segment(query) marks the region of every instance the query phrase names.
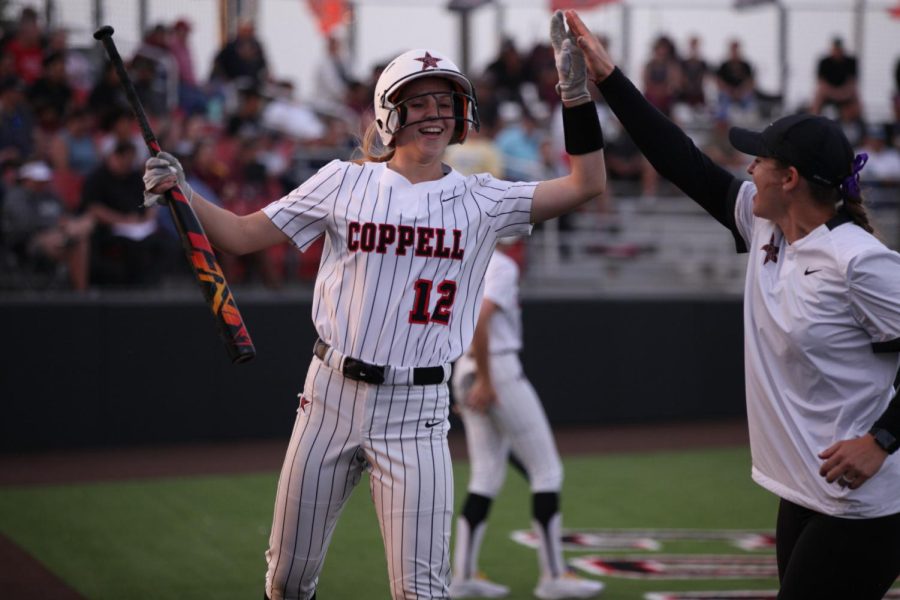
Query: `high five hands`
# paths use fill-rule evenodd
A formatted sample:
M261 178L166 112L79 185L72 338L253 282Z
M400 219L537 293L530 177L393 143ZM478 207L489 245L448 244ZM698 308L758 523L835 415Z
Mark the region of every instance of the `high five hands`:
M592 80L598 83L604 80L613 72L615 65L607 51L596 36L591 32L574 10L565 10L564 16L569 28L569 33L582 53Z

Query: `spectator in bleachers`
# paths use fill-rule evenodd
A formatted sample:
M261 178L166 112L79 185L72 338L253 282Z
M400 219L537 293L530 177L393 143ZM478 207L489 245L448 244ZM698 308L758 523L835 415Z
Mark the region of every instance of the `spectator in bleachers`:
M67 206L73 208L77 206L81 197L81 189L85 178L101 161L100 151L94 133L92 115L84 108L74 108L65 118L62 126L48 142L48 159L53 169L55 185Z
M727 135L731 125L726 120L715 119L709 137L701 148L713 161L722 166L737 176L743 176L747 165L751 158L736 150L729 140Z
M543 103L552 111L560 101L559 95L556 91L556 85L558 81L558 75L555 65L555 60L552 47L545 43L536 43L528 54L526 61L526 71L536 88L537 100Z
M822 114L824 107L828 105L836 106L839 120L846 122L856 122L861 119L862 111L858 86L858 70L856 58L846 52L841 38L835 37L832 41L831 49L828 54L820 59L817 66L815 95L811 107L811 113L816 114Z
M495 144L503 158L504 172L503 179L531 181L540 180L541 162L540 144L545 136L534 116L521 105L511 101L503 104L500 111L500 117L501 127L495 137Z
M15 266L25 275L56 272L59 266L64 267L70 287L81 292L88 287L89 241L94 225L93 218L88 215L77 216L69 211L51 187L52 171L45 162L28 162L19 171L19 183L6 191L0 213L2 217L2 237L5 249L16 258Z
M262 134L262 116L266 101L259 84L251 80L245 80L240 82L238 90L238 102L235 112L228 119L225 132L228 136L237 137L253 137Z
M688 43L688 50L686 55L681 61L682 81L677 100L686 104L693 109L701 109L706 107L706 80L711 68L702 55L700 48L700 39L696 36L691 36Z
M31 156L34 145L33 137L34 123L34 118L24 98L24 83L16 76L9 76L0 82L0 162L15 160L22 162Z
M178 70L178 105L186 114L190 115L206 111L207 98L196 78L193 56L190 46L189 37L193 28L188 20L181 18L173 24L168 41L168 46Z
M257 83L265 82L268 77L267 59L262 45L256 36L253 22L248 19L241 19L238 25L236 35L226 43L216 56L214 60L213 71L213 77L229 82L233 82L238 79L248 78Z
M274 96L261 108L258 122L269 131L277 131L298 140L308 141L322 138L325 134L325 125L322 121L310 107L296 100L294 96L294 87L291 81L277 81L270 87ZM331 110L337 114L344 105L331 101ZM344 113L351 114L350 109L344 109Z
M223 206L238 215L248 215L257 211L265 206L274 198L283 196L284 192L277 180L268 173L265 162L266 143L263 135L242 137L239 142L237 154L228 174L228 178L221 197ZM241 256L223 254L221 264L228 280L237 283L247 283L259 281L268 288L278 288L284 284L284 272L285 244L279 244L262 251Z
M745 113L755 108L755 78L753 66L743 57L740 40L732 40L729 44L728 56L718 69L716 73L717 83L719 91L717 112L716 117L721 120L729 121L735 116L731 113L737 108Z
M147 116L152 119L160 117L169 113L168 98L165 79L160 76L160 66L158 62L144 54L137 54L132 61L130 74L136 93Z
M334 32L327 36L326 43L326 54L323 60L318 64L315 72L316 92L316 101L326 105L340 105L345 103L349 87L353 80L350 74L340 39Z
M122 144L130 144L134 150L133 154L136 168L140 168L149 156L149 152L144 141L138 125L130 109L120 109L114 113L110 114L106 123L102 125L102 132L98 142L101 155L106 157L118 146Z
M58 128L73 102L74 94L69 82L65 68L65 54L56 52L45 55L43 61L43 74L27 88L26 95L31 108L42 128L52 130Z
M643 92L648 101L664 114L670 116L679 91L681 87L682 78L681 67L676 52L674 43L668 36L660 35L654 40L651 57L645 64L642 72Z
M45 55L56 53L64 55L64 67L67 81L73 92L72 104L83 106L93 85L92 75L94 67L93 62L84 51L78 51L70 48L68 41L68 31L64 28L57 28L49 32Z
M217 150L217 145L215 139L205 139L199 141L193 150L191 157L191 169L193 176L202 181L208 187L213 190L218 199L222 197L229 174L229 165L221 159Z
M114 66L111 62L105 60L100 73L89 94L87 104L88 108L94 115L97 126L104 130L108 130L116 118L121 114L130 112L130 106Z
M142 206L143 188L142 171L135 166L136 147L129 141L119 141L100 166L89 174L83 186L81 211L94 217L98 225L94 230L91 263L91 281L98 285L154 285L160 282L164 239L158 234L157 207L146 209Z
M868 156L865 170L861 174L861 181L865 184L870 184L876 188L880 188L888 192L876 194L879 199L885 198L889 195L896 198L900 189L900 150L888 144L890 127L886 124L873 124L866 128L859 151L865 152ZM873 201L870 195L869 200Z
M3 47L3 54L9 54L13 59L15 73L26 85L30 85L40 77L45 44L42 29L38 21L38 15L35 9L31 7L24 7L21 12L16 28Z
M72 171L84 177L99 164L101 158L95 135L93 118L88 110L83 107L72 109L64 119L63 126L54 137L50 146L50 161L54 170Z
M522 86L530 79L530 75L527 71L526 64L511 38L505 38L501 43L499 54L486 68L485 75L490 78L500 102L512 101L524 105L522 94Z
M482 122L480 129L476 132L473 127L469 132L464 144L455 144L448 147L445 152L445 161L453 168L464 175L470 175L478 173L489 173L500 180L505 174L503 157L493 140L495 132L492 125Z

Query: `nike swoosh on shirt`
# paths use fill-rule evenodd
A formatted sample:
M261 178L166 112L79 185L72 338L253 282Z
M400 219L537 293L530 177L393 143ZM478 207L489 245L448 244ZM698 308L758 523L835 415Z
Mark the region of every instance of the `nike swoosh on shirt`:
M808 266L804 272L804 275L810 275L818 272L822 270L820 269L810 269Z

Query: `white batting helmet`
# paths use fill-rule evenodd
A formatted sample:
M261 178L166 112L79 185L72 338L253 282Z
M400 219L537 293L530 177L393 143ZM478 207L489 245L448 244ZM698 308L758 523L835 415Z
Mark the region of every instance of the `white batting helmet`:
M422 77L442 77L452 82L456 90L453 94L454 117L456 125L450 143L462 143L466 138L470 124L478 131L479 122L475 92L471 83L451 60L441 53L431 50L417 49L403 53L390 62L381 74L376 85L374 102L375 122L381 141L387 148L394 140L394 136L400 129L414 123L406 123L403 102L396 102L396 94L402 86Z

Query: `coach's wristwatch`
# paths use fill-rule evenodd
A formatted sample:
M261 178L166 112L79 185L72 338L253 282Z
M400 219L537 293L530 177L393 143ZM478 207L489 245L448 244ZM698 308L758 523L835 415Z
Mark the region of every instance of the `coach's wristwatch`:
M900 442L892 433L885 429L876 427L874 427L868 431L874 437L875 443L889 454L892 454L900 448Z

